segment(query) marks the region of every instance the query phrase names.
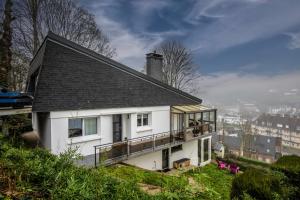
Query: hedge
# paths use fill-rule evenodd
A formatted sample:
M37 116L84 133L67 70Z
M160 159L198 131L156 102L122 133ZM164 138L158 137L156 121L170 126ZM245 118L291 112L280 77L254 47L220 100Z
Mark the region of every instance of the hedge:
M264 171L252 168L248 169L242 174L238 176L233 180L232 185L231 198L243 199L245 195L246 194L250 195L252 198L259 199L272 200L279 196L281 196L282 191L281 190L280 180L277 176L273 176L273 175Z

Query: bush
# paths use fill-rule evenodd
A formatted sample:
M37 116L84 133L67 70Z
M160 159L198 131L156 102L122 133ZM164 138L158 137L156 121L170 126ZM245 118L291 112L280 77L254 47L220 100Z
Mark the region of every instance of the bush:
M295 155L290 155L292 156L284 156L279 159L278 160L277 162L272 165L272 169L274 170L283 172L289 179L290 183L294 185L300 185L300 157Z
M281 195L282 191L281 190L280 179L272 174L256 169L252 168L248 169L242 174L238 176L234 179L232 183L231 198L244 199L245 195L249 195L253 198L258 199L264 199L268 200L268 199L272 200Z
M74 150L70 150L65 153L58 156L53 155L46 150L37 148L35 149L17 148L13 146L0 134L0 184L1 192L5 192L15 199L34 199L38 198L49 199L146 199L147 195L143 193L130 181L123 182L108 174L104 168L94 169L89 169L82 167L78 167L73 164L77 156Z
M285 181L286 184L289 185L289 188L293 188L294 191L292 195L292 198L295 198L300 196L300 157L295 155L290 155L292 156L284 156L279 159L278 160L276 163L272 164L271 170L272 168L275 172L276 171L284 173L287 178Z

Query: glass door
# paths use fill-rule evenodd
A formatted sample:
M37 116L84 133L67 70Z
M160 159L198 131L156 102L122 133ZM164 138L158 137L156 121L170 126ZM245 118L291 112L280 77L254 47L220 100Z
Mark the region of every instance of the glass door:
M116 115L113 115L113 143L120 142L122 141L122 115L118 115L120 114Z

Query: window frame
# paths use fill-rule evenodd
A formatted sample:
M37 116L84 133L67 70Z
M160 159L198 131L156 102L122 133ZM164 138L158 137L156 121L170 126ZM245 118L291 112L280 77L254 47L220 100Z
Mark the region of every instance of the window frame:
M151 119L150 121L151 113L145 112L143 113L137 113L137 125L138 129L140 127L146 127L151 125ZM139 121L139 116L140 116L141 123L139 126L138 119ZM147 124L144 124L144 119L147 119ZM147 118L143 116L146 115L147 115Z
M68 118L68 138L70 139L83 137L87 137L91 136L98 135L98 121L99 123L98 117L94 116L90 116L92 117L82 117ZM70 128L70 124L69 120L73 120L71 119L81 119L81 125L82 131L82 135L73 137L70 137L70 131L69 133ZM96 129L95 127L96 132L92 134L86 134L86 130L84 129L86 129L85 122L86 119L96 119Z

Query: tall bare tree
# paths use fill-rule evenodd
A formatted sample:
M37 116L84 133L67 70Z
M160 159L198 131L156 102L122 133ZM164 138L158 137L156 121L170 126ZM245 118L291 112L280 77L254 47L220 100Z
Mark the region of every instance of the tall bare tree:
M168 41L160 44L156 49L157 52L163 55L163 81L168 84L178 89L185 90L190 89L189 87L193 80L197 79L199 76L196 67L193 62L193 57L191 51L185 47L178 41Z
M13 15L12 14L12 1L10 0L6 0L5 4L4 15L4 19L2 23L2 32L0 40L0 85L3 87L8 87L9 75L11 69L12 51L11 53L12 39L12 31L11 24L14 19Z
M13 53L12 62L12 66L10 74L9 83L10 89L14 91L24 91L25 89L27 77L28 69L28 63L30 62L27 57L24 56L23 53L19 52L16 50L15 50L11 53Z
M14 24L14 40L19 49L22 49L27 57L32 58L49 30L55 33L75 42L99 53L112 58L115 54L115 50L110 45L108 37L103 32L96 24L94 16L89 13L85 10L77 5L74 0L24 0L16 2L15 11L18 14L16 22Z
M100 28L96 24L94 16L89 13L78 5L75 0L20 0L15 2L13 11L16 18L13 24L13 67L11 79L12 89L22 90L27 77L29 62L38 50L39 47L49 31L51 31L59 35L97 52L111 58L116 54L115 49L111 47L109 39Z

